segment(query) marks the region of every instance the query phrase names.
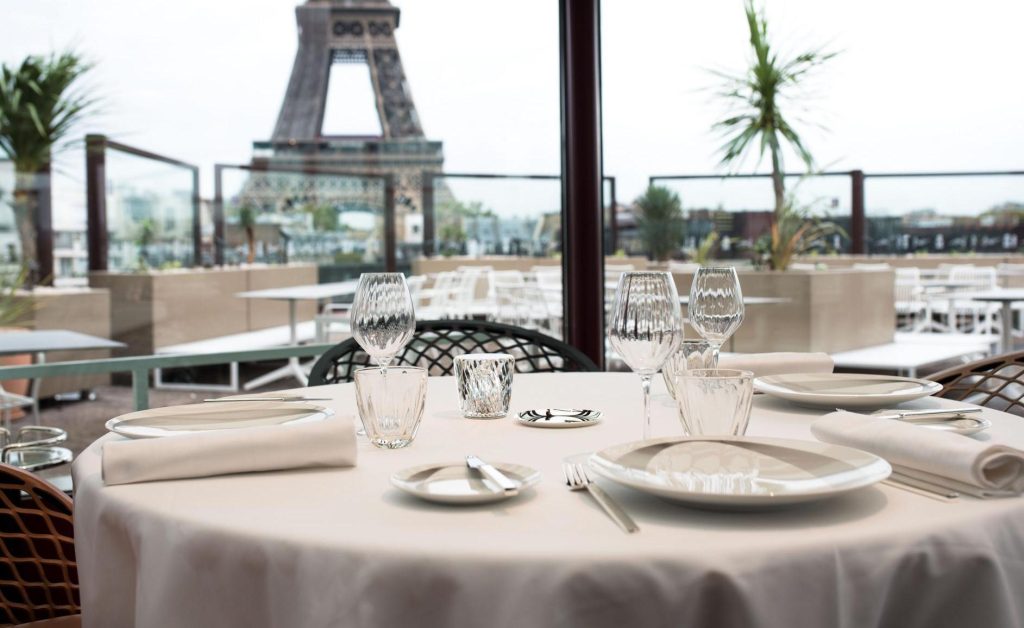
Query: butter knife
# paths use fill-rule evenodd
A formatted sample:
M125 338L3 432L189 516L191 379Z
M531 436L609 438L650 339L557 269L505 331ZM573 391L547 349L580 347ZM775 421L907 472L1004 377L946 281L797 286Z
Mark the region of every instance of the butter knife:
M245 402L258 402L263 401L286 402L326 401L330 401L332 398L300 397L289 397L251 396L253 397L215 398L204 399L203 401L207 403Z
M478 457L474 455L467 455L466 460L467 466L475 470L477 470L500 487L506 495L516 495L519 490L519 484L513 481L494 467Z
M983 412L981 407L965 407L963 408L947 408L916 410L885 410L876 412L871 415L875 418L889 419L906 421L929 420L955 420L961 418L967 418L963 416L965 415Z

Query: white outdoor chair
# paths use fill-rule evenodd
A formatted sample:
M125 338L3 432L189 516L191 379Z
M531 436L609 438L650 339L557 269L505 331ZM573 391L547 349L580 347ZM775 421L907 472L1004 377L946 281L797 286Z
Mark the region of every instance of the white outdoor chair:
M969 295L974 292L998 290L998 279L995 267L966 265L950 268L949 277L951 281L958 281L977 282L978 286L971 286L955 292L962 292L967 295L965 299L956 299L950 304L953 309L952 313L958 320L962 315L968 322L965 331L984 334L997 333L1002 322L999 321L1000 305L996 303L989 303L970 300Z
M924 292L920 277L920 270L915 267L895 269L895 287L894 294L897 319L897 330L919 331L926 323L929 313L928 304L924 296Z
M422 288L417 291L414 300L415 313L418 320L437 320L449 318L450 304L453 300L453 294L459 281L458 272L444 271L437 274L433 284L430 288Z

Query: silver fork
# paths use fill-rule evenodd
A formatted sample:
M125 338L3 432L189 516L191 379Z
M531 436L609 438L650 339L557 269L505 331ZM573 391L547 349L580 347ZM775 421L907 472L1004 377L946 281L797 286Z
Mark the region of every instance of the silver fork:
M563 472L565 476L567 485L571 491L576 491L586 489L615 523L627 533L638 532L639 528L629 515L602 489L592 481L582 465L565 462L563 466Z

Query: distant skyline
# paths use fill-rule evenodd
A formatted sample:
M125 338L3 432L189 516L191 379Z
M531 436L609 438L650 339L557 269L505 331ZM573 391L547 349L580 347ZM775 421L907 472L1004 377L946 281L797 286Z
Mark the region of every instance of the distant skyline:
M806 117L828 127L828 133L810 127L805 133L820 165L832 170L863 169L868 171L1024 169L1024 83L1019 77L1019 25L1024 23L1024 1L980 0L970 4L918 0L842 2L831 0L766 0L769 22L776 45L792 51L823 43L842 53L816 76L814 93L801 101ZM253 141L270 137L296 52L295 0L180 0L170 3L111 0L0 0L0 62L18 63L25 55L73 46L98 64L89 82L104 101L102 112L80 128L201 165L204 197L212 196L212 164L248 162ZM411 87L427 136L444 142L447 171L557 174L560 172L557 1L519 0L515 4L470 0L393 0L403 11L397 36ZM618 177L619 200L627 202L641 193L650 174L716 173L718 140L708 129L722 112L705 89L714 84L704 68L739 70L744 66L747 44L741 1L606 0L602 3L605 173ZM869 183L868 206L896 210L934 207L941 211L968 212L980 204L1024 199L1024 182L1015 178L928 187ZM84 222L83 155L77 150L62 157L56 195L63 221ZM547 187L502 200L513 213L558 203L557 191ZM711 183L708 190L682 189L687 207L718 195ZM761 192L731 192L737 203L760 203ZM830 184L824 195L849 193Z

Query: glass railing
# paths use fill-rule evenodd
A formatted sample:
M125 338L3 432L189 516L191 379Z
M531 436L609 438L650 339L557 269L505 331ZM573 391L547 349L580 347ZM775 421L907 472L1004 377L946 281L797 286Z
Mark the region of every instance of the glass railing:
M162 269L194 266L201 263L201 236L198 168L194 165L112 141L103 136L87 136L87 187L89 230L89 265L91 270L128 271Z
M214 230L220 232L219 262L224 264L305 262L319 265L322 279L331 281L356 276L361 272L384 271L387 259L386 223L389 191L388 178L383 176L339 173L325 170L303 171L222 165L217 167L215 180L217 193L214 204L222 219Z

